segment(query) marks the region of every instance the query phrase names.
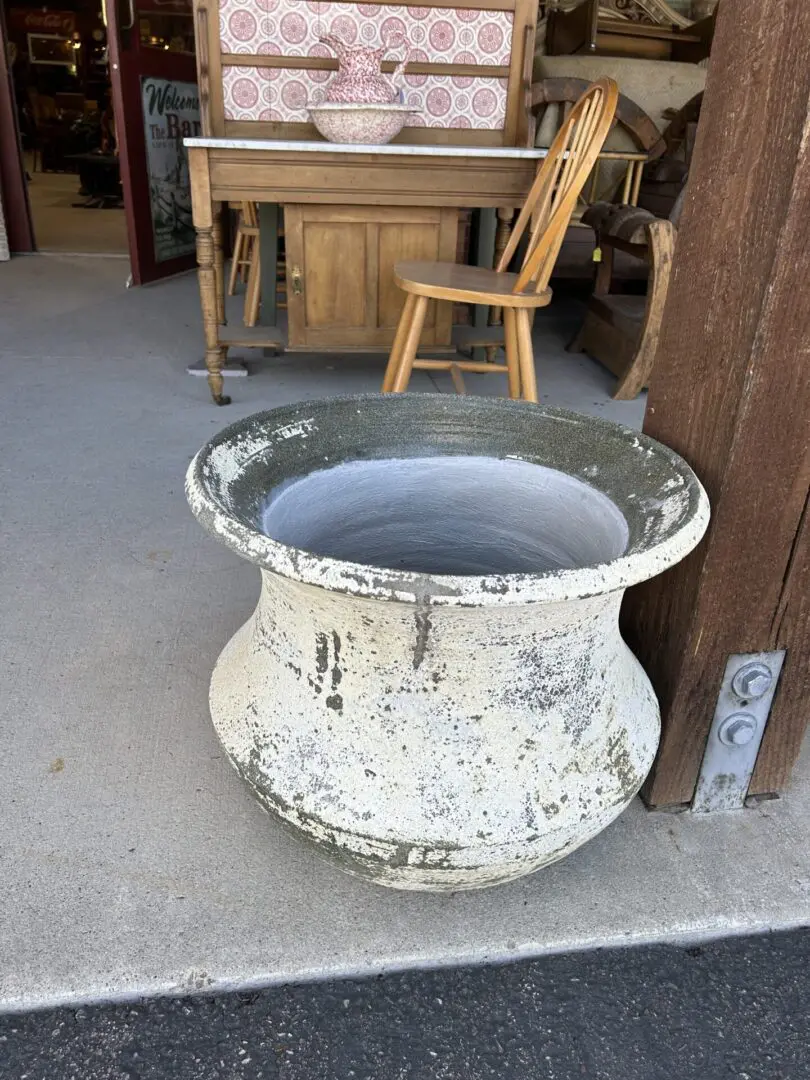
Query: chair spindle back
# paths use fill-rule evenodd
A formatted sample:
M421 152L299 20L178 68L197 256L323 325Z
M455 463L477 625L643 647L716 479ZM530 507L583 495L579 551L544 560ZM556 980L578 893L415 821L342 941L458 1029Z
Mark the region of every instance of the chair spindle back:
M594 165L612 125L619 97L618 85L611 78L601 78L590 86L575 105L559 130L531 188L496 270L506 272L525 231L530 227L527 249L514 289L514 293L525 292L532 283L537 294L546 289L579 195Z

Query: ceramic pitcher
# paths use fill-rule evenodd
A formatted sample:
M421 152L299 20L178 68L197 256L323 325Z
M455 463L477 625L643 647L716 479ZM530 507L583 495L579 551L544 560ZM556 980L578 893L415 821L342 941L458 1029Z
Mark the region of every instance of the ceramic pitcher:
M339 71L327 88L326 101L332 103L371 104L389 104L397 101L404 79L404 70L410 50L406 50L405 56L388 79L382 74L381 65L386 53L404 43L405 35L400 32L389 36L381 47L375 48L361 46L351 47L334 34L323 35L320 40L334 51L339 61Z

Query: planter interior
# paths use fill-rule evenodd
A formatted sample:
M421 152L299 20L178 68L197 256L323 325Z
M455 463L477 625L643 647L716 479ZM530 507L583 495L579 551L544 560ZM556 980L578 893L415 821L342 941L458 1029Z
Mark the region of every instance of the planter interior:
M677 562L699 541L709 517L705 493L685 463L669 450L628 429L568 412L494 399L431 395L400 395L334 399L290 406L244 419L210 440L189 468L187 488L192 509L207 529L263 570L263 590L256 613L225 648L212 678L211 707L215 726L234 765L269 810L349 871L389 886L426 889L472 888L518 877L561 857L600 831L632 799L653 761L659 728L657 704L646 677L618 634L617 617L623 589Z

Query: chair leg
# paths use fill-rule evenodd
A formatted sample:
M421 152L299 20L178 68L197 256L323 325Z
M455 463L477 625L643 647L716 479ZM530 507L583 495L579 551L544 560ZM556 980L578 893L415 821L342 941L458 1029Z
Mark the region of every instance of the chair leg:
M458 395L466 395L466 388L461 369L458 363L451 363L449 369L451 377L455 390Z
M418 348L428 304L428 297L422 296L416 296L412 311L410 321L403 345L401 358L392 389L393 393L400 393L406 390L410 380Z
M237 277L240 271L240 265L242 257L242 251L243 243L245 238L241 231L237 230L232 257L229 277L228 290L228 295L231 296L235 295Z
M401 360L403 347L411 321L414 307L417 297L413 294L407 292L405 302L392 346L382 385L381 392L386 393L392 392L394 384Z
M255 243L251 255L251 260L245 297L244 324L249 327L255 326L258 319L261 291L261 270L259 254L259 245Z
M256 238L252 235L247 235L242 239L244 240L240 268L240 279L243 285L247 283L252 258L253 246Z
M523 309L517 309L515 313L522 386L524 399L536 403L538 402L538 396L531 331L530 311Z
M521 380L519 352L514 308L504 307L503 316L505 335L505 347L506 361L508 370L507 374L509 391L509 397L514 400L521 398Z

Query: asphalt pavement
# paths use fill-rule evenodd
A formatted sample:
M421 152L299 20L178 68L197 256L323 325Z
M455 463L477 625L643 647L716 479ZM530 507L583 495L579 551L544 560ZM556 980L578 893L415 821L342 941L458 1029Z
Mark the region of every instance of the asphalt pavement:
M503 966L409 972L363 980L290 985L248 994L151 1000L147 1002L0 1016L0 1080L490 1080L802 1080L810 1075L810 930L751 938L736 938L692 948L654 947L573 953Z

